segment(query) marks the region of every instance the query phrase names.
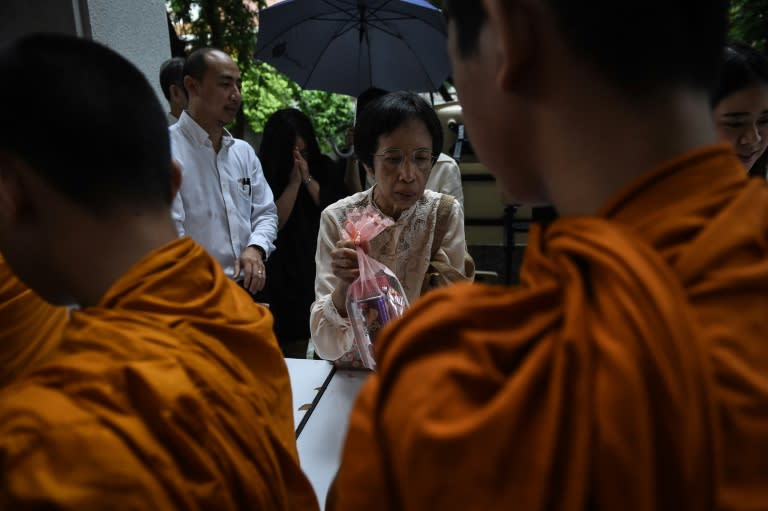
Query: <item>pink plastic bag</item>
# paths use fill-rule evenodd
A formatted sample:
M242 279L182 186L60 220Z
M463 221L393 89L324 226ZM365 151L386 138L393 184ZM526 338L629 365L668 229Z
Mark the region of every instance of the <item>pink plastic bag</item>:
M354 333L354 341L363 366L374 371L376 367L374 345L377 334L386 323L400 317L409 304L399 281L390 269L367 255L362 247L367 246L368 242L393 223L392 219L384 218L371 207L360 209L351 209L347 211L347 218L344 224L344 238L354 241L357 250L360 275L350 286L347 292L347 311Z

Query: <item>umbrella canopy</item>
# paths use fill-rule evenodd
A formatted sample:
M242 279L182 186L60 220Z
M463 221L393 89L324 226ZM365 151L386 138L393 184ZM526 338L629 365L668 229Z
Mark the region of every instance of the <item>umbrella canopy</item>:
M376 87L387 90L409 90L424 92L437 90L450 73L450 64L446 47L446 25L441 12L423 0L285 0L259 12L259 33L255 57L272 65L303 87L356 96L369 87Z

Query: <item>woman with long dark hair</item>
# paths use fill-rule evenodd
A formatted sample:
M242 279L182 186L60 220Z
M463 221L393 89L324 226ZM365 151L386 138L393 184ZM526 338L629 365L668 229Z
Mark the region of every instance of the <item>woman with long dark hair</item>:
M268 279L262 299L268 302L275 318L275 332L286 356L305 357L309 336L309 310L314 298L315 254L320 217L323 208L347 194L342 179L336 179L333 161L321 152L312 123L308 117L298 109L280 109L270 116L265 126L259 152L265 176L272 190L278 211L278 236L275 242L276 250L267 262Z

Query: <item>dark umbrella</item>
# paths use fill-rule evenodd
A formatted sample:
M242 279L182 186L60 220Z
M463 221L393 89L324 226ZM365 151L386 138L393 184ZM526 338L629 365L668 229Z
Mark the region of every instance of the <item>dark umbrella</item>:
M424 92L437 90L451 72L446 46L446 26L441 12L423 0L285 0L259 12L259 34L255 57L269 63L305 88L357 96L369 87L377 87L386 90L409 90Z

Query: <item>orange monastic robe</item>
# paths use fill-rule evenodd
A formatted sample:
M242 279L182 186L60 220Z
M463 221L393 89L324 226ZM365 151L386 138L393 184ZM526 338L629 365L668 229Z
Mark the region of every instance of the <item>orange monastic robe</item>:
M50 305L23 284L10 269L4 259L0 255L0 388L48 355L57 346L68 317L67 308Z
M379 370L366 384L353 411L331 509L472 510L506 509L543 510L768 510L768 188L764 181L749 181L728 146L720 145L694 151L646 174L599 211L596 217L566 217L531 233L518 288L459 285L429 295L383 333L378 342Z
M73 313L56 353L46 362L0 391L0 509L50 508L80 510L317 510L314 492L299 467L294 434L290 386L287 369L272 330L272 316L222 273L216 261L188 237L171 242L144 258L115 283L98 305Z

